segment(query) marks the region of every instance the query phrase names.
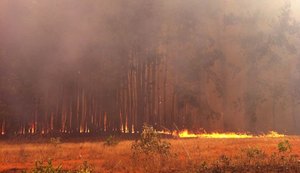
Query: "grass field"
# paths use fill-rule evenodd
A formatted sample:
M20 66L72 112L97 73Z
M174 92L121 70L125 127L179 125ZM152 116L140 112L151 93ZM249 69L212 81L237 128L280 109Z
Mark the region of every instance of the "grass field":
M0 142L0 172L22 172L19 170L30 170L35 167L35 161L46 161L52 158L54 166L62 165L64 170L78 170L85 160L95 172L190 172L286 172L300 172L300 137L295 137L273 138L229 139L206 139L202 138L188 139L165 139L171 144L170 155L166 156L159 154L148 155L146 154L137 158L133 157L131 146L134 141L128 140L120 141L116 146L105 146L104 141L82 142L68 142L60 141L36 143L24 143L4 141ZM288 140L291 147L291 151L279 152L278 147L278 143Z

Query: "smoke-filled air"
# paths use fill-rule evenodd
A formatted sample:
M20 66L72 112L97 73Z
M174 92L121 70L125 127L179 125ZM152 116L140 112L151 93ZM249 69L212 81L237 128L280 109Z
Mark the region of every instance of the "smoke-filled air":
M141 0L137 1L125 0L89 0L85 1L65 0L0 0L0 135L50 134L69 134L90 133L95 134L118 133L140 133L145 122L160 131L188 130L194 132L241 132L257 134L273 131L288 134L300 134L300 0L294 0L179 0Z

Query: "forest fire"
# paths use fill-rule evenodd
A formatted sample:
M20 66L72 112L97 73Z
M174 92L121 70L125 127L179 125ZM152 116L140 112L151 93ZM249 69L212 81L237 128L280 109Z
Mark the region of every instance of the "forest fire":
M263 137L272 138L278 138L285 137L285 135L283 134L278 134L280 133L273 131L268 132L270 133L259 135L255 135L244 133L235 133L231 132L227 133L216 133L218 132L211 133L207 133L199 134L191 133L187 130L184 130L175 135L178 136L180 138L211 138L228 139L237 139L254 138L259 138Z
M171 0L167 1L133 0L112 1L108 0L75 1L69 0L0 0L0 172L46 173L51 172L84 172L88 173L109 172L160 173L187 172L284 172L289 173L300 172L300 0Z

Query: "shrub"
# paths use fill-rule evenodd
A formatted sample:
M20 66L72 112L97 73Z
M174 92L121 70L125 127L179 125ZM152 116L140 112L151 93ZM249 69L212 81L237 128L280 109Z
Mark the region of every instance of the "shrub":
M256 147L249 147L245 149L242 149L242 152L246 153L246 156L250 158L256 158L265 156L264 150L263 152L261 149L260 149Z
M83 164L77 172L78 173L92 173L93 169L92 169L91 165L89 165L87 161L84 161Z
M59 166L55 168L52 163L52 161L50 158L45 166L42 161L36 161L35 163L35 167L32 171L32 173L63 173L64 171L62 169L62 165L59 165Z
M35 167L29 172L32 173L69 173L73 172L76 173L92 173L93 171L92 167L89 165L87 161L84 161L82 165L80 166L79 170L75 170L71 171L63 170L62 165L60 165L56 167L53 166L52 161L50 158L46 164L45 164L41 161L36 161L35 163ZM27 173L27 171L25 170L23 170L22 173Z
M57 147L60 143L61 145L61 138L59 137L55 138L50 138L50 144L51 144L55 147Z
M165 172L163 171L170 169L166 167L167 160L171 159L170 154L170 148L171 144L167 142L161 140L161 139L158 132L152 127L147 125L143 125L143 130L139 139L132 144L132 153L134 163L138 163L136 164L144 169L144 172L154 173L157 172Z
M231 157L230 159L229 157L225 155L221 155L219 158L219 162L224 166L229 166L231 161Z
M132 150L134 154L138 152L138 153L141 152L148 155L148 154L155 153L166 156L170 154L170 148L171 144L165 141L162 141L160 137L158 132L151 126L149 126L145 124L143 127L143 130L139 140L135 141L132 146Z
M120 142L115 138L116 137L111 135L105 140L104 145L107 146L114 146L118 144Z
M207 162L206 161L202 161L204 162L201 162L197 170L198 171L194 171L198 173L204 172L207 172L209 168L209 166Z
M279 142L278 145L278 151L282 153L287 151L291 151L291 146L288 140L284 140L286 141Z

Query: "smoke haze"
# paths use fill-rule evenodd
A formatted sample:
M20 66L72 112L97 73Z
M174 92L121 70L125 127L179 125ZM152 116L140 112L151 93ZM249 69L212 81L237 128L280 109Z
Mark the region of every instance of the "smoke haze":
M283 1L264 0L214 1L199 0L145 1L131 1L127 0L105 1L89 0L85 1L63 0L59 1L47 0L0 0L0 134L54 133L105 132L131 132L140 131L143 123L147 122L159 129L175 129L175 125L182 129L214 131L248 131L256 133L272 130L295 134L300 132L300 55L299 51L300 39L300 4L299 0Z

